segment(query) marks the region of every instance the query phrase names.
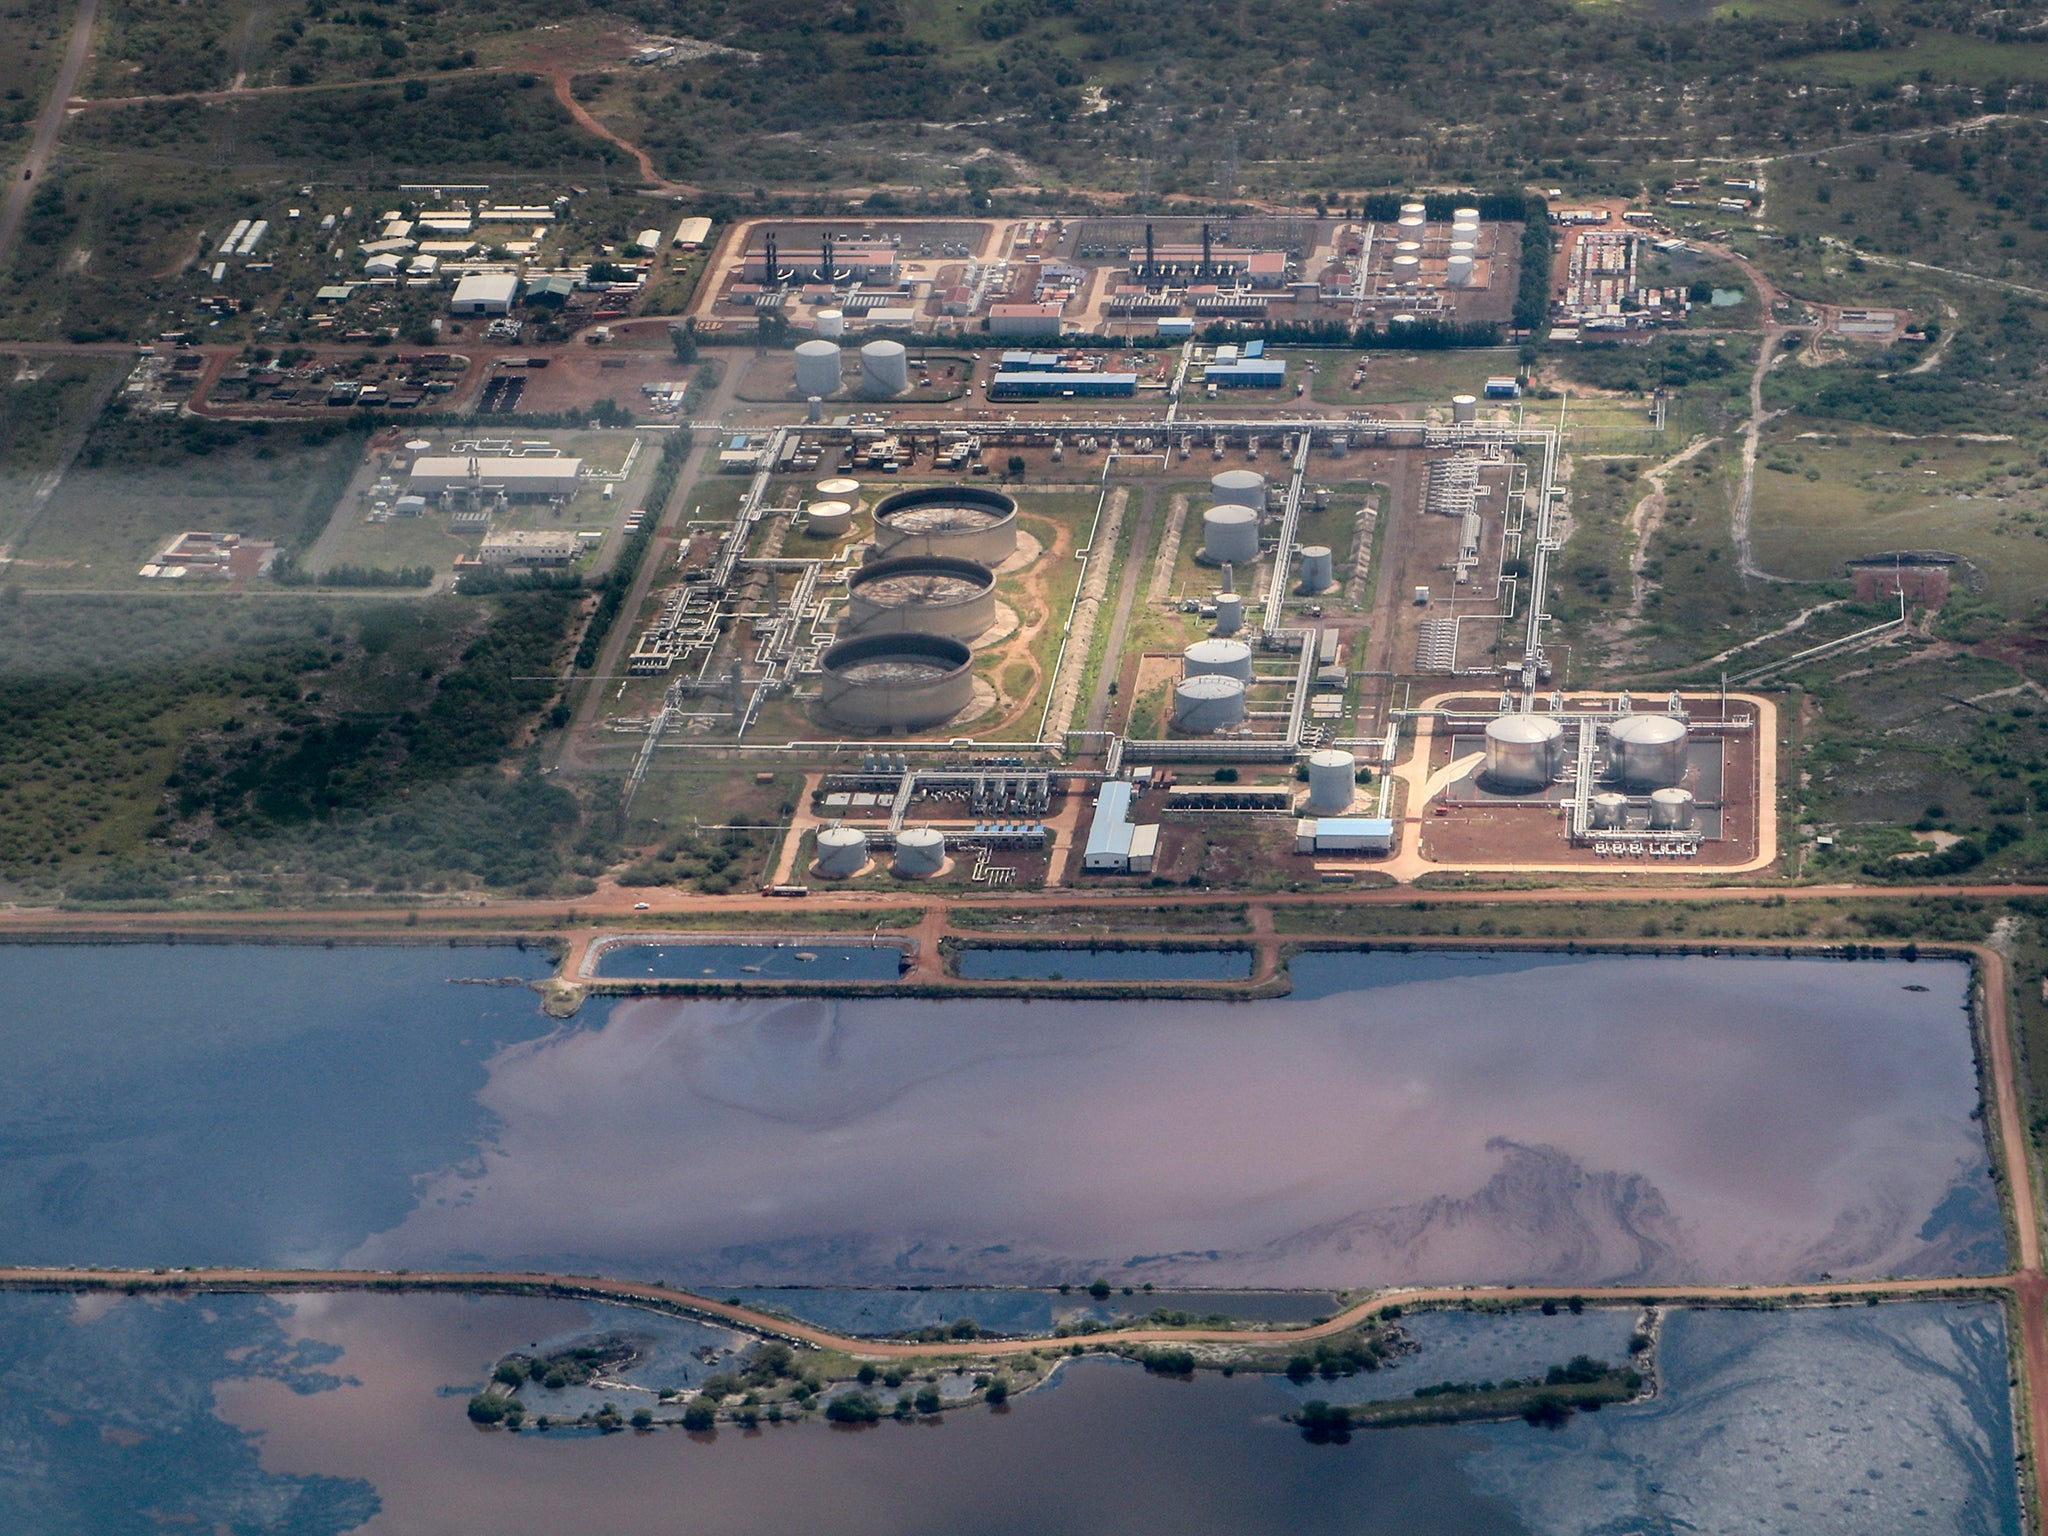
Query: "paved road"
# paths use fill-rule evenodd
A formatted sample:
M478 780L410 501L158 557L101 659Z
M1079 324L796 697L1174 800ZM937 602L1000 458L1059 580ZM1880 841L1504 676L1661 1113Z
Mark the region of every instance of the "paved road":
M24 220L29 201L49 163L65 121L67 104L89 54L99 0L81 0L62 64L36 128L26 160L16 166L4 196L0 198L0 267L4 267Z

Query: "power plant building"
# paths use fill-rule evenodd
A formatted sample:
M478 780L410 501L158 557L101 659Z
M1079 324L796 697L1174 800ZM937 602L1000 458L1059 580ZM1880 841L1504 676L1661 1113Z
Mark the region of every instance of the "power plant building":
M583 462L580 458L536 455L524 457L451 455L420 457L414 461L407 484L409 493L432 497L450 491L501 493L509 500L573 497L577 493Z

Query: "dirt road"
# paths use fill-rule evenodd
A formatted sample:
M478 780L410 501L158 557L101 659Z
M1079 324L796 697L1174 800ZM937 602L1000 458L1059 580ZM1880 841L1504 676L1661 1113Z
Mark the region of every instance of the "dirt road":
M28 155L16 166L4 195L0 195L0 268L5 266L18 236L32 196L47 169L65 121L67 104L89 55L100 0L81 0L63 59L31 141Z

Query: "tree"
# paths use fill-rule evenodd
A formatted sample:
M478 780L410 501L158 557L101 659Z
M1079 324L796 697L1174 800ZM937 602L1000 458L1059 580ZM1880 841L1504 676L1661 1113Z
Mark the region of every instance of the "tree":
M694 330L694 321L687 320L679 324L673 323L667 328L676 360L685 363L695 362L700 354Z
M1008 478L1015 480L1022 479L1026 471L1026 462L1021 454L1013 454L1008 457L1006 465L1006 471Z
M685 1429L692 1432L704 1432L713 1429L717 1415L716 1406L700 1397L686 1406L682 1421Z
M998 1377L991 1381L985 1391L985 1401L992 1407L1005 1405L1010 1390L1007 1378Z
M654 1416L652 1410L646 1407L639 1407L634 1410L630 1421L635 1429L642 1430L648 1430L653 1426Z
M1097 1301L1106 1300L1112 1293L1112 1288L1106 1280L1098 1278L1089 1285L1088 1292Z
M501 1395L486 1392L473 1395L467 1406L467 1415L473 1422L484 1425L494 1425L506 1418L507 1400Z
M928 1415L937 1414L942 1406L942 1397L936 1386L927 1386L918 1391L914 1400L914 1405L918 1413Z

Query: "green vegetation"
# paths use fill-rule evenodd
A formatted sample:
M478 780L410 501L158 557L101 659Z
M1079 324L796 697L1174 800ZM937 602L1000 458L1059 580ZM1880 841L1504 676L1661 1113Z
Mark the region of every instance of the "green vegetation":
M1344 1442L1353 1428L1467 1422L1521 1417L1535 1427L1560 1428L1576 1410L1597 1411L1609 1404L1628 1401L1642 1391L1643 1379L1637 1371L1581 1355L1564 1365L1552 1365L1542 1377L1476 1382L1444 1382L1419 1388L1411 1398L1337 1406L1320 1400L1308 1401L1292 1418L1311 1442Z

